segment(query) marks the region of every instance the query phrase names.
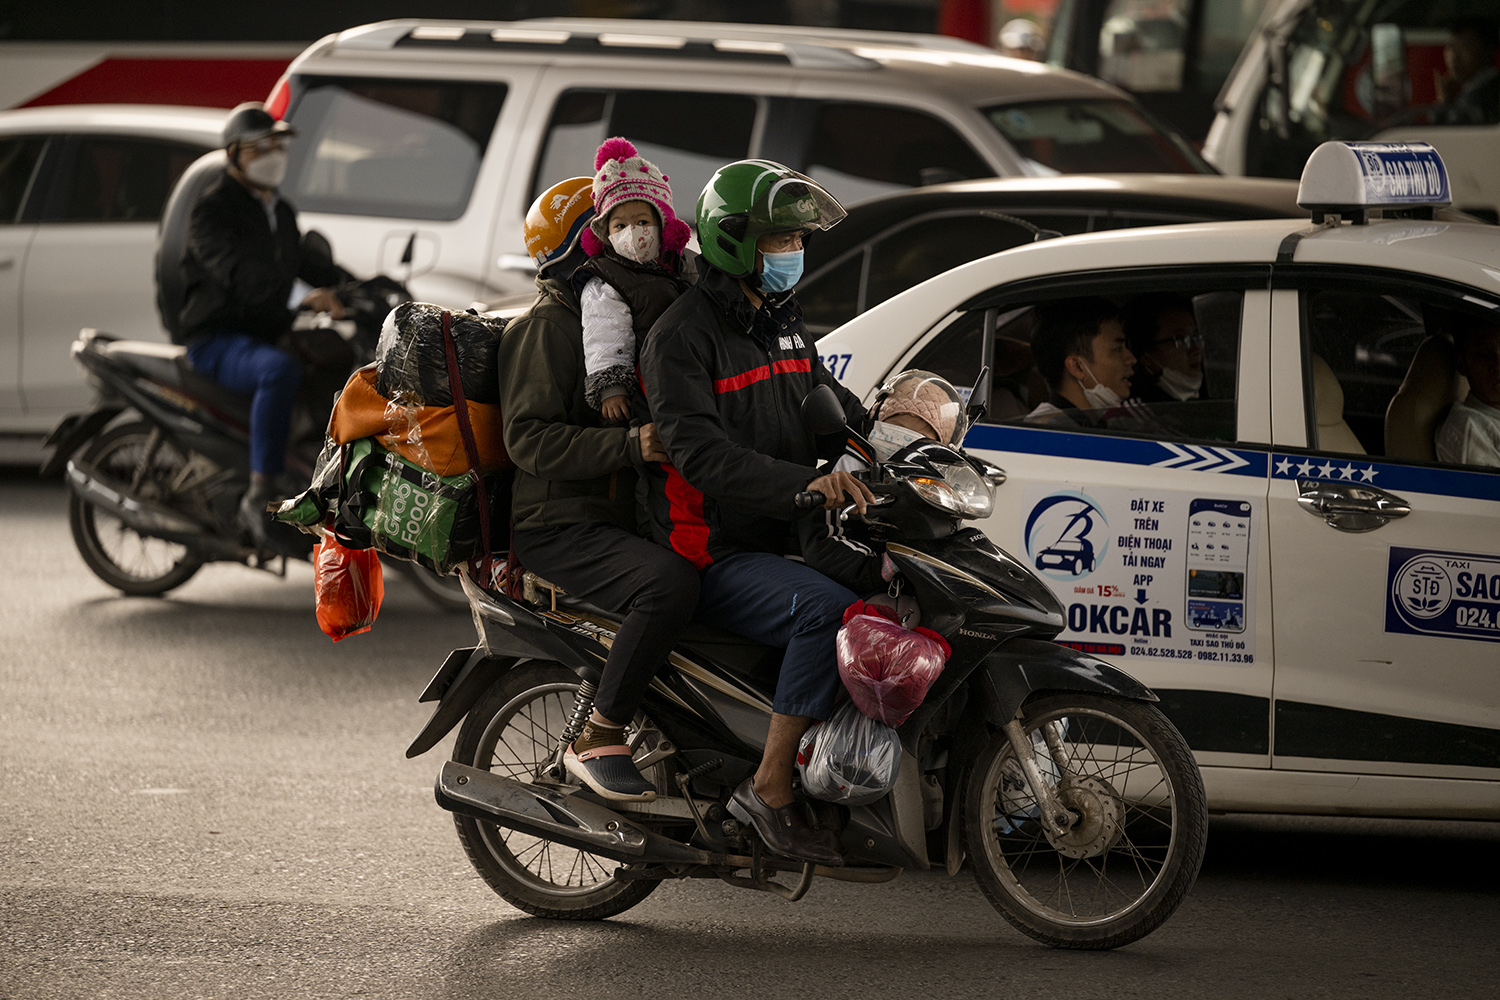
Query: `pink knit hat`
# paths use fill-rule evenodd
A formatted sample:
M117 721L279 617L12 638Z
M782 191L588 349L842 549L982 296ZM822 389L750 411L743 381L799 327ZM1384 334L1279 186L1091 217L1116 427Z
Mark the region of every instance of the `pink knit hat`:
M690 226L675 216L668 178L653 164L641 157L632 143L621 137L613 137L601 144L596 155L596 174L592 188L596 215L591 227L583 233L581 244L588 255L598 255L607 245L607 223L611 211L621 203L633 200L645 201L656 210L662 221L662 252L678 253L686 246L691 236Z

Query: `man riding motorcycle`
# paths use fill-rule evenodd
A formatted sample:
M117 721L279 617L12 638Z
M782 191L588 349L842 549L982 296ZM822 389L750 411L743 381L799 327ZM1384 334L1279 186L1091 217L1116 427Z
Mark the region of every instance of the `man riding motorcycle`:
M192 366L226 388L252 396L250 419L251 481L239 505L237 521L261 550L277 547L268 535L267 501L275 494L274 478L283 470L292 412L303 378L302 364L276 344L288 332L295 309L304 307L342 317L343 305L329 287L346 276L332 262L304 253L293 207L276 193L286 171L287 145L296 130L268 114L260 103L248 102L231 110L220 135L229 160L224 175L205 190L193 207L185 249L178 263L185 291L181 309L167 321L175 342L186 345Z
M869 420L858 398L843 388L823 366L790 290L801 275L802 237L835 224L846 214L834 198L812 180L770 160L745 160L720 168L697 201L697 222L704 272L699 284L681 296L654 325L641 350L640 369L647 403L672 464L646 470L654 535L701 570L698 620L784 650L764 753L758 771L735 791L730 810L757 829L765 843L782 855L826 865L841 865L841 855L818 838L794 801L791 779L799 740L814 720L828 718L839 685L834 638L854 594L816 571L783 557L800 490L821 492L830 508L843 505L846 492L862 513L872 492L847 471L818 476L816 438L802 418L801 402L819 383L833 388L853 427L863 430Z

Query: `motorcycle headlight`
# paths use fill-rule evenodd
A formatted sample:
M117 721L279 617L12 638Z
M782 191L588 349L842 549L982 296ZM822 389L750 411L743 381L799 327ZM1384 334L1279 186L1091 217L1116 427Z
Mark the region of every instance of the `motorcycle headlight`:
M968 463L934 463L933 467L943 478L913 477L907 480L920 497L935 506L963 517L977 519L989 516L993 509L993 487Z

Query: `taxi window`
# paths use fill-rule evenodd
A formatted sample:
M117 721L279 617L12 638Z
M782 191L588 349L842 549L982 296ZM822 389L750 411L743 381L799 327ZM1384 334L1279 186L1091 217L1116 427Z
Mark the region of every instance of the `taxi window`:
M1237 364L1243 291L1232 289L1142 289L1098 296L1045 299L997 308L991 350L991 406L985 422L1042 426L1085 432L1134 434L1175 440L1236 441ZM979 370L985 318L981 309L959 315L917 354L909 366L931 370L962 386L971 386ZM1058 367L1070 352L1100 377L1076 379ZM1122 399L1080 397L1068 385L1113 388Z
M1304 392L1308 417L1308 439L1319 452L1373 456L1408 462L1435 462L1493 468L1500 464L1500 416L1483 398L1500 399L1500 308L1489 309L1456 299L1381 292L1373 289L1320 288L1302 290Z

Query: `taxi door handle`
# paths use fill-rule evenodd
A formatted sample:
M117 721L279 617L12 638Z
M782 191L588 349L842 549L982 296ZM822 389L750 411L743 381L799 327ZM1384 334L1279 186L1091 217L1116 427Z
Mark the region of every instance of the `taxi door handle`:
M1411 513L1411 506L1404 499L1372 486L1349 483L1309 481L1298 481L1298 504L1309 513L1320 518L1336 529L1352 532L1369 531L1382 526L1392 519L1403 517Z

